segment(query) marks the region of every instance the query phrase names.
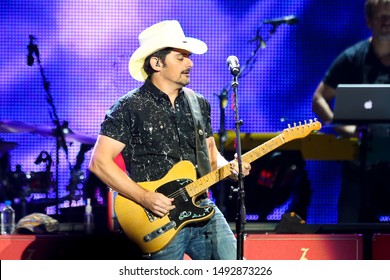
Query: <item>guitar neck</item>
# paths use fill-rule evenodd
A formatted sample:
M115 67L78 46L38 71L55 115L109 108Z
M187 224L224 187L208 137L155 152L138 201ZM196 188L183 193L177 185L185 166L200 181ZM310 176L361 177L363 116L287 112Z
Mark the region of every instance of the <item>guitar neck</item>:
M216 170L211 172L195 181L189 184L185 187L188 193L191 197L195 196L203 192L216 183L222 180L231 175L230 169L230 165L228 164ZM258 159L273 150L279 147L287 142L282 133L248 152L242 155L242 161L245 162L250 163Z
M242 161L245 162L251 163L256 160L268 153L283 145L284 144L289 141L283 136L285 135L281 134L265 142L259 146L246 153L242 155Z

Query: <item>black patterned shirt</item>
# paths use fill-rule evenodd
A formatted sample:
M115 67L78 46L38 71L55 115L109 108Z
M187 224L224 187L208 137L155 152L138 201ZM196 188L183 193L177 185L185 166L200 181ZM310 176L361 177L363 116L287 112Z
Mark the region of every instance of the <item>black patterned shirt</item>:
M122 152L129 175L135 182L152 181L162 178L172 167L176 163L183 160L189 160L196 166L196 145L194 124L187 98L181 89L173 107L167 95L162 92L147 79L143 86L132 91L118 99L108 111L102 124L100 134L118 140L126 145ZM203 118L206 138L212 136L210 113L210 104L202 95L197 95Z

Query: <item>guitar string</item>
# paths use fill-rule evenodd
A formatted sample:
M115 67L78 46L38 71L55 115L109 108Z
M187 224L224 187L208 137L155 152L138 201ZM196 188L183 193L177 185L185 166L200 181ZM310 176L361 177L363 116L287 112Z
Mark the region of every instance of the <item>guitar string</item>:
M248 157L249 161L253 161L253 156L251 155L254 155L256 160L258 158L277 147L287 142L282 135L283 134L279 134L275 139L272 139L268 142L264 143L264 144L262 148L264 150L258 149L262 147L260 146L255 149L253 149L252 153L243 155L244 158ZM193 197L187 192L189 191L182 192L189 184L188 185L184 186L185 187L180 188L167 196L167 197L176 199L177 197L181 198L184 202L184 198L187 194L189 197ZM204 176L204 177L208 183L207 177L211 176L213 173L216 177L221 170L225 169L227 165L224 166ZM194 184L195 188L197 188L196 183L196 181L192 181L190 184ZM278 137L279 139L280 137L281 143L277 143L277 142ZM197 181L201 180L203 177L199 178Z
M184 201L184 197L188 194L191 198L191 195L187 192L189 191L182 192L189 184L181 188L180 188L177 190L176 190L167 196L169 198L173 198L175 199L179 197L180 198L182 198L178 201ZM208 181L207 177L211 176L211 174L215 174L222 170L226 168L227 165L224 166L212 172L205 176L198 179L197 181L202 180L200 179L205 178L208 183ZM190 184L194 184L194 187L197 188L196 180L190 183ZM200 182L199 184L201 184Z
M181 197L183 201L184 200L183 197L184 196L187 194L191 197L189 193L187 192L186 192L183 194L180 192L184 189L189 185L188 184L182 188L180 188L169 195L167 197L176 199L174 198ZM211 174L216 174L220 171L226 168L227 165L226 165L222 167L216 170L215 170L207 175L198 179L197 181L201 180L202 178L206 178L206 179L208 182L207 177L211 176ZM265 152L260 150L254 149L252 152L252 154L254 153L257 158L259 157L258 153L261 152L260 156L264 154L265 154ZM191 184L194 184L194 187L197 188L196 183L196 181L194 181L189 184ZM251 160L252 159L252 155L248 158ZM274 141L272 141L271 145L275 144L274 143ZM267 144L266 142L265 144Z
M259 149L261 146L258 147L252 151L252 153L245 155L243 155L244 159L246 156L251 161L249 162L253 161L253 159L252 155L254 154L256 159L260 157L268 152L281 145L287 142L286 141L282 136L283 135L278 135L275 139L271 139L271 141L269 142L264 143L263 148L263 150ZM177 199L175 198L180 198L179 202L184 200L188 194L189 197L193 197L185 190L189 184L181 188L180 188L167 196L167 197ZM205 177L207 182L208 182L207 177L211 176L213 174L217 176L218 172L224 170L227 165L224 166L204 176ZM192 181L190 184L194 184L194 187L197 188L196 181ZM277 143L276 141L279 137L282 143ZM200 180L204 177L202 177L197 180L198 181Z
M186 192L182 193L181 192L181 191L191 184L193 184L195 189L202 185L203 183L198 181L202 180L205 180L207 184L209 181L209 177L213 175L213 173L216 178L217 176L217 174L222 173L220 172L228 166L226 165L200 178L195 181L193 181L190 183L168 195L166 196L169 198L175 198L180 197L184 202L184 198L187 194L189 197L193 197L188 193L190 192L183 190ZM201 192L197 193L197 194L201 195Z
M190 197L192 196L186 190L183 194L182 191L182 190L186 188L188 185L193 184L195 188L199 187L196 185L200 185L202 183L196 184L196 182L194 181L185 186L173 192L166 197L171 198L175 198L173 199L180 197L184 202L184 195L185 197L188 193L189 198ZM206 177L211 176L209 175L211 174L203 176ZM199 180L203 178L203 177L201 178L197 179ZM208 182L207 178L206 178L207 182Z

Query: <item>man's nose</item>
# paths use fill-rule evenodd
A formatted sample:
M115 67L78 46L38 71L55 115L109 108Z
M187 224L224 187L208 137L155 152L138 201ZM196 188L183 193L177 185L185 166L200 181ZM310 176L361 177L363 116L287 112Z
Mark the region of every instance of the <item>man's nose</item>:
M191 59L190 58L186 58L188 59L187 66L187 68L192 68L193 67L193 63Z

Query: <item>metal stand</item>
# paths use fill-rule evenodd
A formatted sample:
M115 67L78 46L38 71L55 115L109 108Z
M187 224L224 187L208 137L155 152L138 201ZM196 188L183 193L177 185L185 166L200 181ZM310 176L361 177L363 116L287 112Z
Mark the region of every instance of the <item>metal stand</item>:
M28 55L28 65L32 66L34 62L34 55L36 56L43 82L44 89L47 95L47 101L50 106L52 110L50 115L53 122L55 126L54 134L56 139L56 157L55 184L56 196L55 200L56 204L56 215L60 214L58 210L59 200L59 186L58 182L59 172L59 151L61 147L64 149L66 156L67 161L70 165L68 158L68 148L66 144L65 137L63 129L67 129L67 122L64 122L65 127L62 126L58 117L56 108L53 102L53 98L50 92L50 83L47 79L44 73L43 68L41 64L38 46L34 43L35 39L34 35L29 35L30 41L28 47L29 52Z
M245 192L243 179L241 153L240 127L243 123L243 121L239 119L238 106L238 95L237 93L238 81L244 74L249 72L256 61L256 56L259 50L266 48L266 43L260 34L260 27L259 27L254 38L249 41L249 43L255 42L257 43L254 51L253 51L242 69L239 68L238 61L229 61L230 58L236 58L232 56L229 57L227 62L233 75L233 80L230 85L230 88L226 87L222 90L222 94L219 96L222 105L222 100L227 101L226 95L232 87L234 96L235 125L236 133L236 151L239 171L238 174L238 187L237 189L238 199L236 223L237 245L237 259L242 261L243 257L244 240L246 219ZM283 23L294 24L298 21L295 17L291 16L280 19L266 21L262 23L270 23L273 27L269 35L275 34L276 27ZM220 135L220 149L222 149L226 140L225 127L224 125L225 119L224 111L225 107L221 105L221 115L219 137ZM238 65L230 65L229 63L235 63ZM237 66L233 70L232 66Z
M237 190L238 197L237 204L238 202L238 207L236 222L237 246L237 260L243 260L244 236L246 220L246 215L245 198L244 177L242 171L241 147L240 132L240 128L243 123L243 121L239 119L238 104L238 96L237 92L238 82L238 78L235 74L232 83L233 92L234 96L234 103L236 135L236 150L238 165L238 192Z

